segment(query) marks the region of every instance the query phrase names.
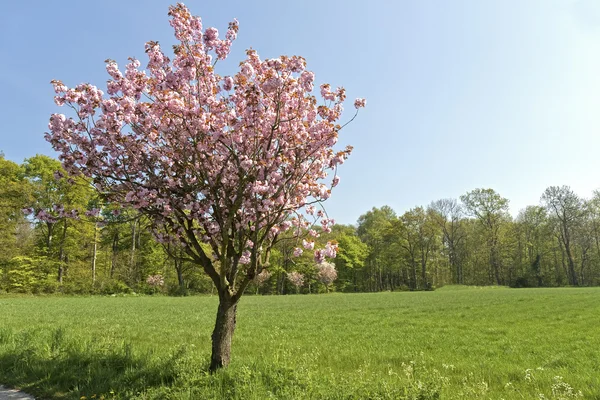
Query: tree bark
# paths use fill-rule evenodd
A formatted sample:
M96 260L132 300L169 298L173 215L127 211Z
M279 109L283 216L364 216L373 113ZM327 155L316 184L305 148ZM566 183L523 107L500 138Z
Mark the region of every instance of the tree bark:
M236 324L237 301L230 298L230 296L220 294L220 299L216 319L215 327L212 336L212 350L211 361L209 369L212 374L219 369L227 366L230 362L231 348L231 344Z
M113 235L112 248L111 263L109 276L112 280L115 270L116 266L116 262L118 247L119 239L119 235L118 231Z
M186 291L184 278L183 273L183 263L181 260L175 259L175 269L176 269L180 294L184 294Z
M92 286L96 285L95 284L96 278L96 269L97 255L98 233L98 222L96 221L94 225L94 236L92 262Z
M63 276L64 278L66 268L65 267L65 261L64 244L66 236L67 228L67 224L66 220L64 221L63 222L63 226L62 239L60 243L59 252L59 258L58 277L58 281L62 286L63 280Z
M133 276L135 273L135 267L136 239L136 233L137 233L136 229L137 221L134 220L131 226L132 230L132 239L130 255L130 271Z

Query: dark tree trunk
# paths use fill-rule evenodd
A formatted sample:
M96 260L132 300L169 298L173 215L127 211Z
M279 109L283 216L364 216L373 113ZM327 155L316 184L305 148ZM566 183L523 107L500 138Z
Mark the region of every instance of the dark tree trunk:
M416 290L417 270L416 261L413 259L412 258L411 265L411 273L409 286L410 290Z
M118 248L119 238L119 233L117 232L113 235L112 247L111 266L109 275L111 279L113 278L116 266Z
M98 239L98 222L96 221L94 225L94 236L93 243L92 264L92 286L96 285L95 284L96 278L97 251Z
M565 243L565 248L567 256L568 265L569 283L574 286L579 286L579 284L577 274L575 270L575 265L569 244L570 243Z
M185 295L187 291L186 289L185 282L183 274L183 261L179 260L180 259L176 259L174 260L175 264L175 267L177 274L179 289L181 295Z
M66 221L63 221L63 226L62 239L60 243L59 252L59 259L58 276L57 280L61 286L63 282L63 278L66 272L65 263L66 265L65 258L66 260L64 249L64 244L66 236L67 229L67 225Z
M229 296L220 294L220 300L218 308L215 326L212 336L212 349L211 362L209 370L213 372L228 365L230 361L232 339L236 324L236 320L237 302L234 302Z

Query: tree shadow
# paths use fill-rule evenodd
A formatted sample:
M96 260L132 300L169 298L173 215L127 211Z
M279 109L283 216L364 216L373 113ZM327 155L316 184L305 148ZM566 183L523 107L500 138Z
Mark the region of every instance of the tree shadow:
M19 388L33 395L38 399L93 399L130 398L154 388L171 386L180 376L182 372L189 373L189 368L193 369L195 374L208 375L207 365L191 358L187 347L181 347L167 356L159 356L150 352L141 355L133 353L131 345L124 343L108 346L93 342L77 343L59 338L62 334L59 328L55 333L50 343L37 341L22 346L15 342L12 346L3 346L0 340L0 382Z

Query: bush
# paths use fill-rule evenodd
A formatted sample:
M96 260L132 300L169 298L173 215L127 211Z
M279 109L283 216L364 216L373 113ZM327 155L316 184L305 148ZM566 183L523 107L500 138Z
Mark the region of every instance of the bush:
M93 289L94 294L106 295L119 294L123 293L128 294L132 293L132 289L128 285L123 282L119 280L107 278L109 279L105 279L97 280L95 285Z

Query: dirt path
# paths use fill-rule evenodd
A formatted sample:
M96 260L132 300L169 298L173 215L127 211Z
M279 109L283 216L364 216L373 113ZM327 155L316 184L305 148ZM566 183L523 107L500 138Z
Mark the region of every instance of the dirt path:
M0 385L0 400L35 400L34 397L23 392L21 392L17 390L5 388L5 387Z

